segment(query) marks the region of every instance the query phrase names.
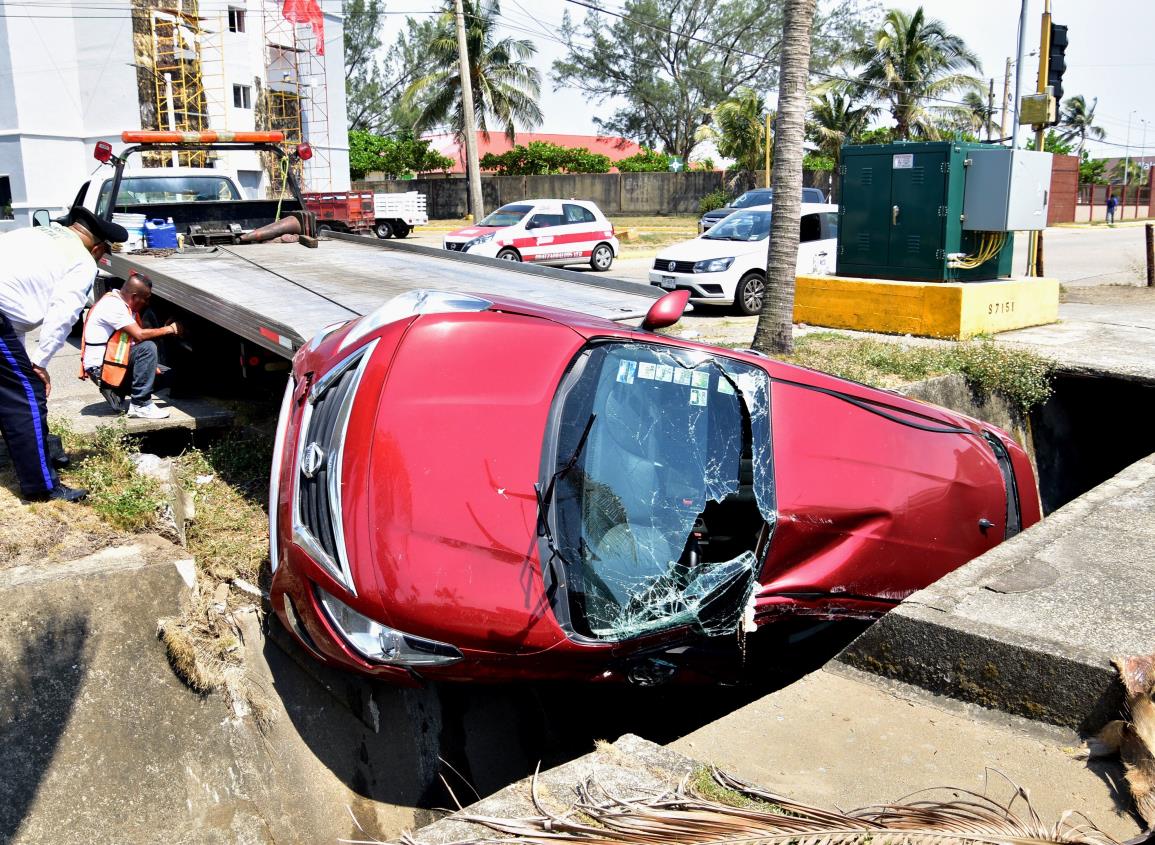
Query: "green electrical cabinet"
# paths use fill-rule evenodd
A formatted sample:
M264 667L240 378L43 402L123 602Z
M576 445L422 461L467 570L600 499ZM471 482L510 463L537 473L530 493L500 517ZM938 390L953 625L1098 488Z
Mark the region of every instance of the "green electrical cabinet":
M836 272L841 276L926 281L978 281L1010 276L1014 233L1005 232L1005 244L998 254L971 270L952 267L951 255L978 255L988 234L964 230L963 219L967 162L971 150L992 150L986 145L956 141L843 146L840 170L840 212Z

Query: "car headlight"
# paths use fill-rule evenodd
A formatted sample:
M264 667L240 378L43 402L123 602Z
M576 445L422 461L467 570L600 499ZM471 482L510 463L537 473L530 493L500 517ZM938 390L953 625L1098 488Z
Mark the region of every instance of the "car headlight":
M328 325L315 335L305 349L309 352L313 351L321 345L327 337L347 324L350 321L346 320Z
M695 273L721 272L729 269L735 260L733 256L724 258L718 258L700 261L695 263L693 269Z
M469 241L464 245L463 249L467 251L473 247L490 241L494 239L496 232L491 232L477 237Z
M318 587L317 594L329 620L348 644L359 654L368 661L406 667L435 666L452 664L463 659L461 652L453 646L402 632L377 622L361 614Z

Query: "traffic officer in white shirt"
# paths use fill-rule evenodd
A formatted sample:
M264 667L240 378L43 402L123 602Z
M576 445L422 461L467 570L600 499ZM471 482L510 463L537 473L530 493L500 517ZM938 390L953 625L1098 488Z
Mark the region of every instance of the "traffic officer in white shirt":
M56 499L79 501L87 492L61 485L49 456L46 401L52 387L46 364L64 343L89 296L99 261L109 249L109 243L127 240L125 229L78 206L49 226L18 230L0 236L0 427L24 497L31 500ZM24 334L40 327L38 346L30 353L25 349Z

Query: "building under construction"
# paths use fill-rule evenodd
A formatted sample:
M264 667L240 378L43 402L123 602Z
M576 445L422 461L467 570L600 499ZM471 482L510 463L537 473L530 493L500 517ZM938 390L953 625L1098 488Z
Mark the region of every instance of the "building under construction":
M308 140L316 152L298 176L307 190L346 190L349 183L343 56L343 31L339 0L101 0L8 0L0 25L0 230L26 224L36 208L65 208L94 168L91 151L97 140L109 140L117 149L123 129L229 130L280 129L291 143ZM248 197L257 198L274 190L281 176L254 153L233 153L216 161L185 153L140 162L145 166L177 165L225 169L235 176Z

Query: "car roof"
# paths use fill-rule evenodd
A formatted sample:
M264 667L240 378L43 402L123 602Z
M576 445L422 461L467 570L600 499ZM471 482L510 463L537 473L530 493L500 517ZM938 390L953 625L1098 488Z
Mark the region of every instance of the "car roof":
M801 205L801 214L807 214L825 212L837 212L839 208L838 204L824 203L813 203L803 202ZM772 204L763 204L739 209L735 209L733 213L749 211L770 211L772 208Z
M499 207L504 207L512 205L559 205L563 203L575 204L597 209L598 207L593 201L568 198L563 199L557 198L536 198L513 201L505 203Z

